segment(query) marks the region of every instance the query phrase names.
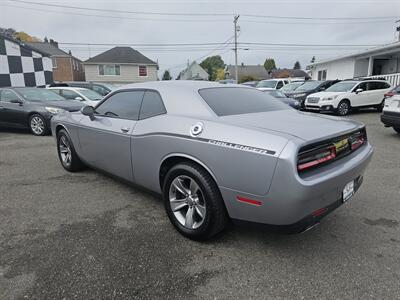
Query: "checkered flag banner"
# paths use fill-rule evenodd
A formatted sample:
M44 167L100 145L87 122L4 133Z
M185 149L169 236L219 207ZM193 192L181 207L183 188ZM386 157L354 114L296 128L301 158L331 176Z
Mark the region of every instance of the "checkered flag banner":
M53 82L52 73L52 62L51 58L45 56L29 48L4 38L0 36L0 87L28 87L43 86Z

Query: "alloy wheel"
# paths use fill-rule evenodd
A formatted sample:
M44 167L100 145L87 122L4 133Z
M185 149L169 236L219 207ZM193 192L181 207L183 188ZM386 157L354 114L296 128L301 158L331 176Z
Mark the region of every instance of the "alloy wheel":
M189 229L197 229L203 224L206 214L206 206L203 193L195 180L188 176L182 175L175 178L172 182L169 189L169 201L171 209L175 217L182 226Z
M347 103L346 102L342 102L342 104L341 102L338 108L339 114L345 116L343 115L347 115L349 111L349 107Z
M43 134L43 133L45 129L45 125L43 119L37 116L35 116L31 119L30 124L31 128L34 134L39 135Z
M61 136L59 142L59 150L62 162L64 165L69 166L71 163L72 158L72 154L70 144L66 137L65 136Z

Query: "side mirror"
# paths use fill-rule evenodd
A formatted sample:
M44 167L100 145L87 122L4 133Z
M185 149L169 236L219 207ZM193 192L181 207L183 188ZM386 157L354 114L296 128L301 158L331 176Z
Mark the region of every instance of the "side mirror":
M322 87L318 90L323 91L327 88L323 87Z
M90 116L88 117L92 120L94 120L94 116L95 110L92 106L85 106L81 109L81 113L86 116Z
M20 99L14 99L9 101L11 102L9 103L19 104L21 107L23 103Z
M83 98L79 96L78 96L73 100L82 101L83 101Z
M359 88L356 90L356 94L363 92L363 89Z

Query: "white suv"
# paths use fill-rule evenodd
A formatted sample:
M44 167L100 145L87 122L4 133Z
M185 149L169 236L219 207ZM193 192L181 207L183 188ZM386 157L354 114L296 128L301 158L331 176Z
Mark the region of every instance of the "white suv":
M270 80L265 80L259 81L257 85L256 84L256 88L262 91L273 90L277 90L281 88L285 85L289 83L289 80L287 79L268 79Z
M352 108L374 107L381 111L384 104L384 94L390 90L391 85L387 82L383 80L374 80L367 79L363 80L345 80L335 84L324 91L310 95L306 98L305 105L306 110L331 111L343 116L348 114Z
M381 120L385 127L393 127L393 128L396 132L400 134L400 95L395 95L393 96L385 99L385 103L381 117Z

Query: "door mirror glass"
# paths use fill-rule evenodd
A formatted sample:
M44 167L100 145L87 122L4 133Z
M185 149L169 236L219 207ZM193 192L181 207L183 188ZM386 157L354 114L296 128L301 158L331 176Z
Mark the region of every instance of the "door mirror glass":
M76 99L75 100L79 101L83 101L83 98L79 96L78 96L74 98Z
M92 121L94 118L95 109L91 106L86 106L81 109L81 113L86 116L89 116Z
M363 89L359 88L356 90L356 94L363 92Z

